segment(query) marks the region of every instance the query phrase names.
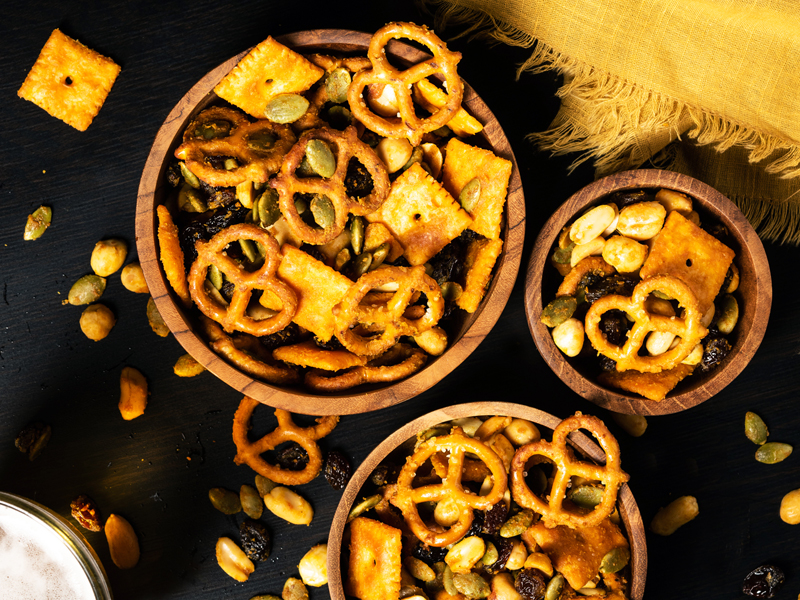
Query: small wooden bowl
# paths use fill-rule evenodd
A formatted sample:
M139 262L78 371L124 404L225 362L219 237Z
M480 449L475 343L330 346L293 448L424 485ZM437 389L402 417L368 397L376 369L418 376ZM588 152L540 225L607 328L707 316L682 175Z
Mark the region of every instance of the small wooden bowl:
M540 354L562 381L587 400L618 413L650 415L668 414L688 409L710 398L731 382L747 365L763 339L771 307L772 293L770 269L761 241L742 213L730 200L709 186L689 176L668 171L648 169L622 172L596 181L571 196L550 218L539 233L528 265L525 292L526 311L529 327ZM553 299L561 278L548 260L562 227L571 222L589 206L602 203L604 197L613 192L640 188L671 189L690 195L702 216L710 216L726 226L734 240L735 261L740 271L740 284L736 294L740 300L739 321L731 337L733 349L718 367L707 374L689 376L661 402L653 401L619 390L604 387L594 381L591 369L582 365L576 360L567 358L554 344L550 330L540 321L541 310Z
M432 387L460 364L486 336L498 319L511 293L519 268L524 237L525 205L519 170L509 143L499 123L481 98L466 83L462 105L484 124L484 131L477 135L498 155L510 160L513 165L509 186L502 237L504 245L491 286L478 310L448 330L449 348L442 356L430 359L426 367L411 377L394 384L363 386L339 395L317 395L299 388L280 388L253 378L225 361L210 349L195 320L182 306L168 284L158 259L156 206L162 203L169 192L164 175L175 149L180 143L183 130L195 115L218 99L213 89L247 52L247 50L220 65L200 80L173 109L158 132L142 174L137 201L136 234L139 259L153 299L169 329L189 354L215 375L240 392L270 406L312 415L361 413L379 409L405 401ZM348 30L324 29L299 32L278 37L278 41L300 52L366 53L372 35ZM430 57L408 44L393 40L386 48L390 56L408 65Z
M433 426L453 419L478 416L508 416L525 419L552 431L562 421L558 417L534 408L519 404L499 402L476 402L450 406L423 415L394 432L376 447L359 466L344 491L333 518L329 535L327 565L329 594L332 600L346 600L343 587L342 542L348 515L363 486L376 467L397 448L423 431ZM618 507L631 549L631 581L630 600L642 600L647 570L647 554L645 530L638 506L628 485L624 484L618 493ZM569 435L569 440L580 453L594 461L603 464L606 455L593 439L581 432L576 432ZM544 438L549 439L550 435L542 433Z

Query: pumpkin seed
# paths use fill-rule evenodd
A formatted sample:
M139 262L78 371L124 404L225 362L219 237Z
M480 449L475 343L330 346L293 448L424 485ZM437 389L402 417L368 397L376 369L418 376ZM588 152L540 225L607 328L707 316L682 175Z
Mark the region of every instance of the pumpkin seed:
M488 582L476 573L460 573L453 576L453 583L456 590L468 598L473 599L478 599L487 598L491 591Z
M200 182L196 175L187 167L183 161L180 161L179 164L180 171L186 183L195 189L200 188Z
M482 564L486 566L489 566L493 564L497 561L499 557L499 553L495 545L491 542L486 542L486 549L484 555L481 560Z
M308 210L308 203L302 198L295 198L294 200L295 208L298 214L301 215Z
M266 104L264 112L266 118L275 123L286 124L294 122L301 117L305 113L309 106L309 101L305 98L297 94L287 94L276 95Z
M228 515L236 514L242 510L242 507L239 495L232 491L222 488L211 488L208 493L210 501L214 507L221 512Z
M260 475L256 475L255 480L256 488L260 496L264 496L270 493L273 488L278 484L265 477Z
M654 290L654 291L650 293L657 298L658 298L666 300L672 300L673 298L669 295L659 290Z
M442 574L442 584L446 592L452 596L456 596L459 592L456 588L454 584L454 575L449 565L446 565Z
M363 250L365 226L363 217L357 216L352 219L350 228L351 238L351 243L353 250L356 255L360 255Z
M256 213L256 220L262 228L267 228L274 224L281 216L279 205L279 197L277 191L272 188L267 188L258 198L254 206Z
M754 443L760 445L764 445L767 439L769 432L767 427L762 418L758 415L752 412L747 412L745 418L745 434L748 439Z
M259 253L255 244L252 240L246 239L239 239L239 244L244 254L251 263L255 263L261 258Z
M230 157L225 159L224 164L224 169L229 171L238 168L239 164L237 160L234 158Z
M329 73L326 79L325 84L327 95L329 100L334 103L339 104L343 103L347 101L347 93L352 79L348 70L340 67L335 69Z
M571 318L577 308L577 301L575 297L571 296L559 296L552 301L542 310L540 321L548 327L555 327Z
M243 484L240 489L239 499L243 510L251 519L259 519L261 516L264 508L264 504L262 498L258 491L251 486Z
M592 509L602 502L604 490L601 488L590 485L581 485L572 488L566 496L574 503L583 508Z
M341 130L345 129L349 125L354 121L350 110L344 106L338 105L334 105L329 108L327 112L327 117L326 119L333 128Z
M455 282L448 281L443 283L440 287L443 298L446 302L450 301L454 301L458 299L463 293L463 289L461 285Z
M327 143L319 139L313 139L308 142L306 148L305 157L314 173L322 177L327 178L331 177L335 172L336 168L336 160L334 155Z
M735 297L729 294L725 294L720 303L720 309L717 315L716 324L720 332L724 334L730 334L737 324L739 316L739 310L738 303Z
M213 264L209 266L207 276L208 279L214 287L217 290L221 289L224 283L222 272L218 268L217 266Z
M436 574L431 567L424 562L417 558L409 555L404 562L404 566L413 577L424 582L434 581L436 578Z
M208 208L207 204L203 199L199 192L195 189L187 182L181 188L178 195L178 205L180 210L187 212L198 213L205 212Z
M334 263L334 267L337 271L341 271L344 266L350 261L352 256L350 251L348 248L344 248L336 255Z
M465 184L459 195L459 201L464 209L466 211L471 213L475 208L480 200L481 192L481 184L479 179L475 177Z
M768 442L758 448L755 455L756 461L766 464L776 464L786 459L793 452L793 447L789 444L774 442Z
M429 428L417 435L417 444L419 444L430 439L434 437L446 435L449 433L449 428L444 425L438 425Z
M334 225L336 216L333 204L327 196L321 195L315 195L310 203L310 208L316 223L323 229L329 229Z
M508 538L522 534L532 524L534 513L529 509L523 509L523 510L515 514L504 523L499 532L501 537Z
M308 177L312 177L316 175L310 164L306 155L304 154L299 164L295 170L295 174L299 177L303 178Z
M86 275L75 282L68 293L68 303L76 306L90 304L101 297L106 287L106 279L96 275Z
M349 522L362 514L375 507L382 499L381 495L375 493L375 495L362 499L362 501L355 505L351 510L348 516L348 522Z
M565 248L557 248L554 252L552 256L553 262L560 264L565 264L569 265L571 261L572 252L575 246L574 243Z
M388 256L392 245L388 242L384 242L372 251L372 262L369 268L370 271L377 269L385 260Z
M152 330L160 337L167 337L170 332L168 327L159 312L152 297L150 297L147 303L146 310L147 318Z
M544 600L559 600L560 597L565 587L565 578L558 572L548 583L545 590Z
M228 136L231 129L231 123L223 120L211 120L203 123L197 126L194 131L194 137L198 138L201 137L207 140Z
M42 236L45 231L50 226L52 215L52 208L42 205L29 215L26 224L24 231L24 240L29 241L35 240Z
M422 163L423 157L423 151L421 146L416 146L412 151L411 155L406 163L401 167L400 172L402 172L406 170L416 163Z
M630 552L628 548L622 547L611 549L603 558L599 570L600 573L607 574L615 573L619 571L627 565L630 559Z
M369 252L365 252L355 257L352 265L353 273L356 278L359 277L368 271L370 266L372 262L372 256Z
M252 134L246 141L246 144L251 150L267 152L273 148L278 138L273 132L266 130Z

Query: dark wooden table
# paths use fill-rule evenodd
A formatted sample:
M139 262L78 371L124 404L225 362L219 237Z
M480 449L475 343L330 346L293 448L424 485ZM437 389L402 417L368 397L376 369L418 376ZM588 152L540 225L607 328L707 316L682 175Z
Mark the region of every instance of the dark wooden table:
M89 493L105 514L118 513L130 519L139 535L143 555L137 568L123 572L112 565L103 534L86 535L106 565L116 598L247 599L259 593L278 593L309 547L325 539L339 496L321 477L300 489L317 511L310 527L291 526L268 514L263 518L275 535L272 556L243 584L234 583L216 564L213 546L220 535L237 536L238 520L213 510L206 495L210 487L237 488L254 480L250 468L234 466L230 428L239 395L207 373L193 379L179 379L171 368L183 351L172 337L159 338L150 330L145 314L147 296L131 294L113 274L103 299L119 319L108 339L92 343L79 330L80 307L61 306L73 281L90 272L89 257L96 240L122 236L135 254L134 211L139 178L154 135L173 105L210 69L266 37L303 29L335 27L373 31L389 20L433 21L411 3L239 1L85 3L74 0L36 2L13 0L0 7L0 100L4 109L0 154L0 489L34 499L67 516L72 498ZM774 282L773 313L763 344L748 368L721 394L688 412L650 419L646 435L635 440L610 423L623 448L623 464L647 524L660 506L685 493L698 497L701 516L669 538L648 537L650 566L645 598L730 599L740 595L742 577L759 564L774 563L786 570L787 582L776 598L796 598L800 589L800 559L795 545L799 530L778 519L781 496L800 485L800 455L773 466L757 463L742 427L747 410L759 412L770 426L770 439L800 445L798 355L800 351L800 297L795 279L800 250L766 244ZM577 411L609 416L572 392L543 363L527 330L521 277L498 324L478 349L437 387L406 403L374 413L344 418L323 446L343 450L356 466L391 430L439 406L475 400L503 400L528 404L562 417ZM550 159L524 139L527 133L544 129L557 111L555 74L514 76L527 51L457 39L450 46L465 54L458 70L496 113L517 155L527 199L526 261L538 229L565 198L593 179L588 165L568 176L569 158ZM79 133L15 95L51 31L57 27L119 63L123 69L101 113L86 132ZM120 369L129 364L149 378L152 394L145 415L132 422L122 421L117 408ZM36 420L52 425L53 437L41 457L30 463L12 443L20 429ZM53 207L53 225L39 241L23 242L22 234L27 215L42 203ZM325 598L327 590L312 588L311 599ZM267 429L271 415L265 409L259 428Z

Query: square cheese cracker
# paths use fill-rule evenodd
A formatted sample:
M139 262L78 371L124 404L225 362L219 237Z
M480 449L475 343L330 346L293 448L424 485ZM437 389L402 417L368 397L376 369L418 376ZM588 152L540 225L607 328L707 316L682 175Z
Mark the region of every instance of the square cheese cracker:
M400 530L378 521L358 516L350 524L350 555L346 586L347 594L363 600L384 600L398 598L400 594L402 561L401 557L402 545L402 535Z
M313 64L297 53L276 41L272 37L268 37L249 52L214 89L217 95L251 115L259 119L265 119L265 108L268 102L278 94L305 92L324 74L324 70Z
M55 29L45 44L31 70L17 93L19 97L31 101L54 117L81 131L85 131L101 108L120 71L120 67L112 61L62 33L59 29Z
M365 217L369 222L380 222L384 224L405 249L405 257L412 266L420 265L426 262L470 225L472 220L467 212L463 210L455 199L429 174L417 163L415 163L394 181L387 199L379 209Z
M445 148L445 158L442 169L442 181L445 188L454 198L458 198L465 185L474 178L479 178L481 189L479 201L470 212L473 222L469 228L489 239L500 239L502 218L512 166L511 161L495 156L492 152L466 144L453 137Z
M601 373L597 378L602 384L638 394L650 400L660 401L685 378L693 373L694 366L679 363L676 367L656 373L641 372L633 370L619 371L614 370Z

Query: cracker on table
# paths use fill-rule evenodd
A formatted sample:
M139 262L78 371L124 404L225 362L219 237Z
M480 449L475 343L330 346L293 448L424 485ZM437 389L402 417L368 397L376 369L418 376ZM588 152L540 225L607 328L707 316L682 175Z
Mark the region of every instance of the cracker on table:
M279 94L290 93L301 93L307 90L324 74L324 70L308 61L304 57L276 41L272 37L268 37L249 52L217 85L214 90L218 96L240 108L252 116L261 119L265 119L265 108L270 99Z
M384 600L399 597L401 585L402 552L402 535L400 530L378 521L363 517L356 517L350 524L350 554L346 585L346 593L362 600Z
M81 131L85 131L101 108L120 71L120 67L112 61L62 33L59 29L55 29L45 44L32 68L17 93L19 97L31 101L54 117Z
M293 321L298 325L313 332L321 341L329 341L333 335L335 326L332 309L342 298L353 283L350 279L290 244L284 244L281 249L282 259L278 269L279 277L291 286L298 296L298 305Z
M467 312L472 313L476 311L492 279L492 271L496 262L502 251L503 242L499 239L478 239L470 242L466 254L464 266L466 274L463 292L456 301L457 305Z
M369 222L382 222L404 248L406 260L413 266L424 264L472 223L471 217L447 191L417 163L415 163L394 181L387 198L379 209L365 217Z
M469 228L489 239L500 239L502 219L512 167L512 162L495 155L490 151L465 144L456 138L452 138L445 148L445 158L442 169L442 182L445 188L454 198L458 198L463 188L468 182L477 177L481 185L480 200L470 213L473 221Z
M613 387L638 394L650 400L660 401L685 378L693 373L694 367L682 363L671 369L662 371L658 373L646 373L633 370L628 370L621 372L615 370L601 373L598 377L599 382L604 385Z
M331 371L338 371L357 366L363 366L367 364L367 359L356 355L344 349L338 350L328 350L320 348L312 339L301 343L278 347L273 352L273 358L298 366L316 368Z
M671 275L684 281L693 291L698 301L699 310L702 315L710 308L722 285L735 254L733 250L676 211L672 211L668 215L664 225L654 242L647 258L640 271L641 279L658 274Z

